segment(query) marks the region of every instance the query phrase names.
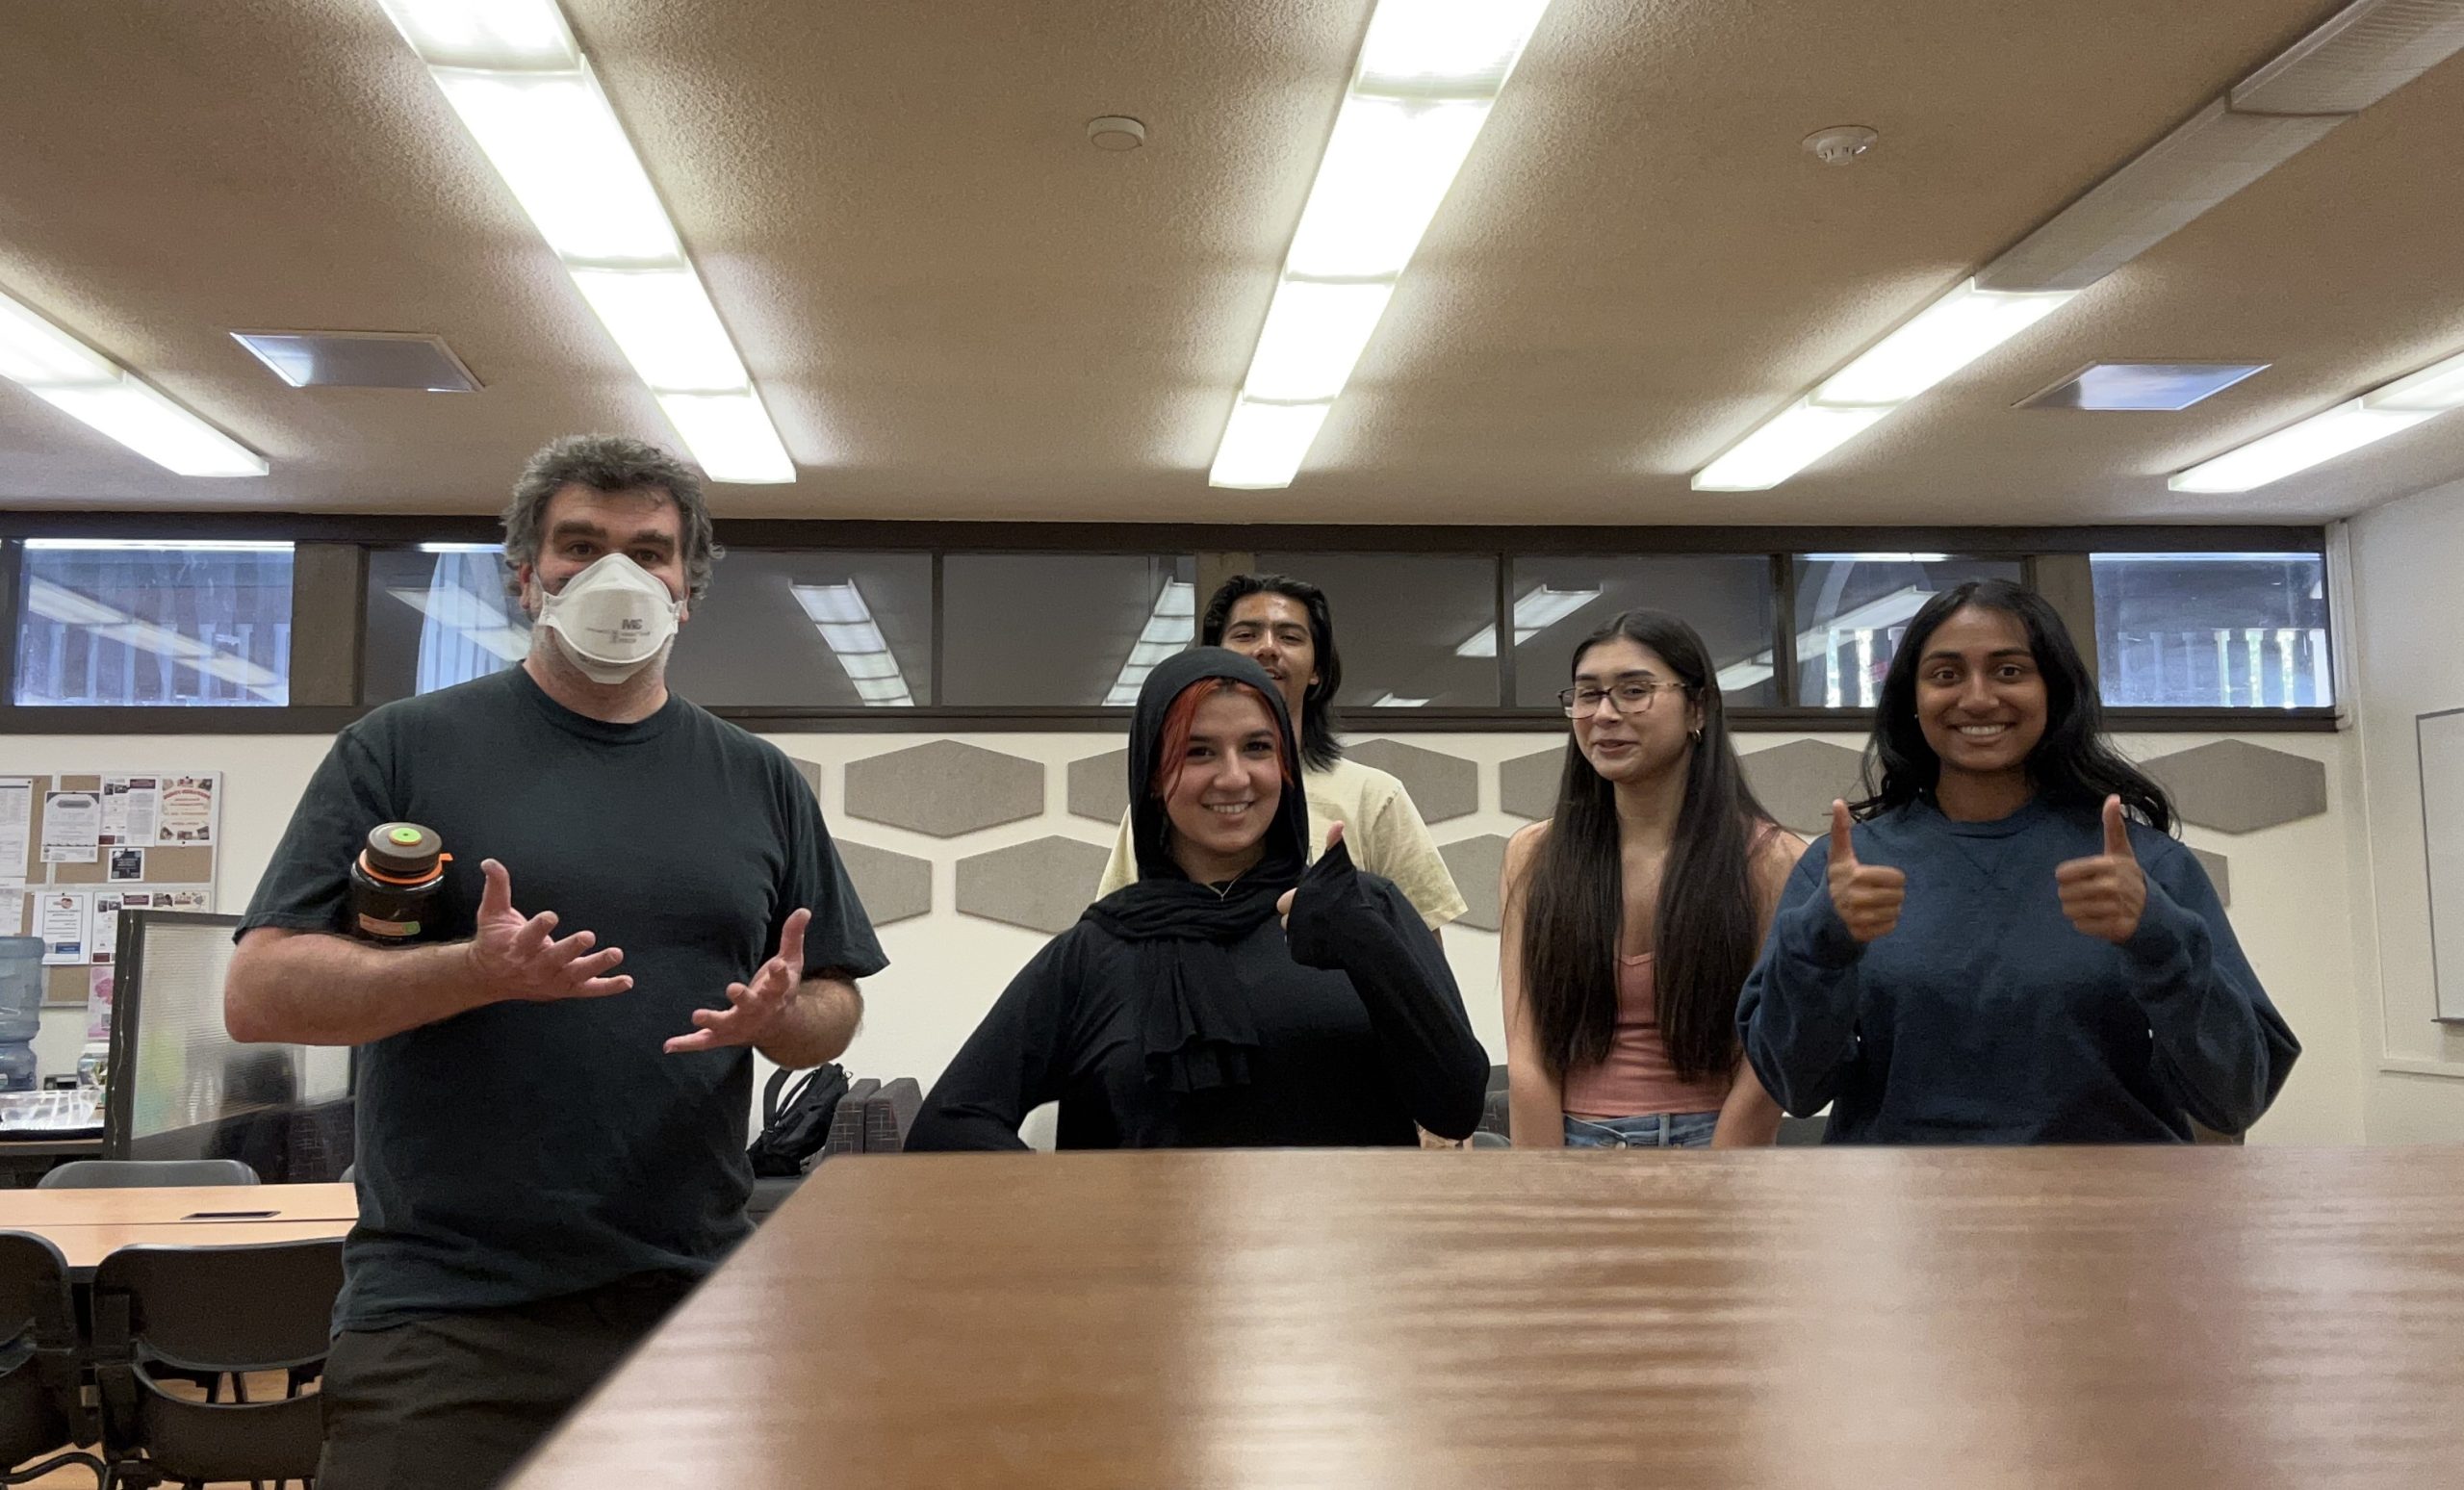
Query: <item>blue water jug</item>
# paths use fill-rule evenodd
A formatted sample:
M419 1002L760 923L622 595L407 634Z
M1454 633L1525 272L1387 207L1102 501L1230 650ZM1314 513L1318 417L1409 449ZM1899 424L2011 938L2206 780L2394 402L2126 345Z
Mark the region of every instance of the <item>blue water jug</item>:
M39 1031L44 974L41 960L44 942L38 937L0 937L0 1091L32 1090L36 1085L36 1059L30 1044Z

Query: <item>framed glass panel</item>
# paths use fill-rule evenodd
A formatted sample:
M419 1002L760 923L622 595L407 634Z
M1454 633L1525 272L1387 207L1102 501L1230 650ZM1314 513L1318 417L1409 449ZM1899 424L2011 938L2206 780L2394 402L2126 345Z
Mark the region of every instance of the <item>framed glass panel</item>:
M1796 554L1794 572L1798 706L1867 710L1876 704L1882 680L1910 620L1933 595L1971 579L2021 580L2021 562L1931 553L1881 552Z
M2328 640L2329 615L2322 555L2297 552L2128 552L2091 555L2103 702L2114 706L2268 708L2332 706L2335 701Z
M1316 584L1327 594L1344 674L1336 705L1356 707L1499 707L1502 699L1497 641L1497 559L1483 554L1319 552L1286 552L1254 554L1256 573L1285 575Z
M288 705L295 553L291 543L28 539L20 567L21 602L13 693L19 706L282 706Z
M1578 555L1519 555L1512 559L1516 616L1515 705L1520 707L1556 709L1556 693L1570 681L1576 644L1627 609L1649 608L1672 612L1689 623L1704 638L1725 700L1732 706L1766 706L1779 702L1773 658L1777 609L1768 556L1629 556Z
M1132 706L1146 675L1156 663L1189 646L1195 633L1194 558L1184 555L1035 553L948 554L943 562L943 703L959 706Z
M669 681L679 694L707 707L908 708L931 702L932 588L930 554L733 549L716 567L708 593L680 629L669 664ZM438 544L371 552L363 698L372 703L451 685L518 663L529 649L529 621L508 591L500 551L493 546Z

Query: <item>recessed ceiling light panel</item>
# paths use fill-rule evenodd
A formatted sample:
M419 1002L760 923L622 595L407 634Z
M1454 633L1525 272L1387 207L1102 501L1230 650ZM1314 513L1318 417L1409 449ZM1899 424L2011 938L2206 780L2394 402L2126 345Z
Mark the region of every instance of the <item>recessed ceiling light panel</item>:
M359 387L444 393L475 391L480 385L440 338L415 334L323 332L232 332L232 336L291 387Z
M2021 401L2019 407L2104 410L2177 411L2196 403L2263 371L2269 363L2099 363Z

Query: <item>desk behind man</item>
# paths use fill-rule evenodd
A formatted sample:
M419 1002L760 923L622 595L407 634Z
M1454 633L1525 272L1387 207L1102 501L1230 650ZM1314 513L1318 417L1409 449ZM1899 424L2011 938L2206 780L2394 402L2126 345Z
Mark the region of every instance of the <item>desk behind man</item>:
M226 1018L236 1039L361 1044L357 1158L360 1208L324 1389L326 1490L490 1485L745 1233L752 1046L784 1066L815 1066L845 1049L861 1011L854 981L886 963L808 786L778 750L667 692L663 674L670 644L719 556L696 477L669 455L636 441L594 436L557 441L532 459L505 514L505 554L535 629L523 667L382 708L343 732L310 784L247 913L226 990ZM348 869L372 827L392 820L430 827L453 855L428 942L389 948L349 939Z

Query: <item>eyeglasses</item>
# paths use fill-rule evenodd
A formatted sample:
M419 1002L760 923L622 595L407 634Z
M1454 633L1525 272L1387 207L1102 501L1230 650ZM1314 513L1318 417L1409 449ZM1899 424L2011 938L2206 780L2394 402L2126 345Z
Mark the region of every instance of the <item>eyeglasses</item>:
M1590 716L1600 711L1613 700L1614 711L1621 715L1648 713L1659 692L1668 691L1683 694L1687 685L1649 681L1627 681L1604 689L1593 686L1578 686L1560 690L1556 697L1565 714L1575 718Z

